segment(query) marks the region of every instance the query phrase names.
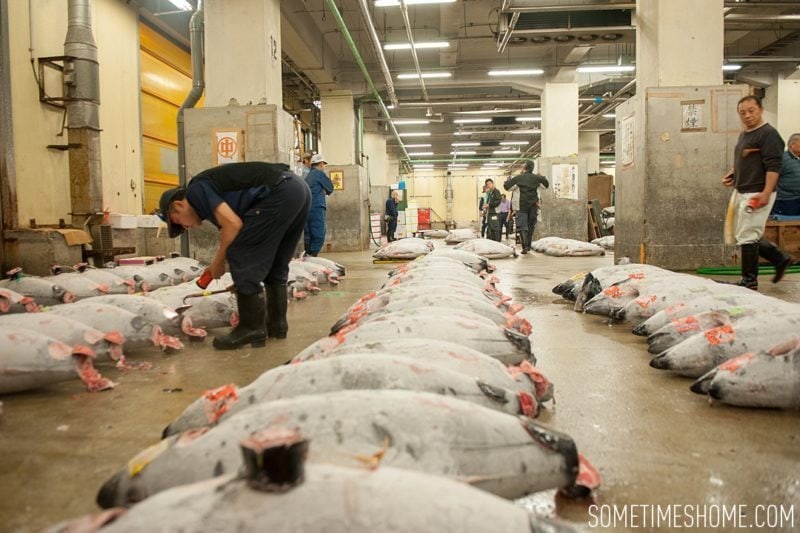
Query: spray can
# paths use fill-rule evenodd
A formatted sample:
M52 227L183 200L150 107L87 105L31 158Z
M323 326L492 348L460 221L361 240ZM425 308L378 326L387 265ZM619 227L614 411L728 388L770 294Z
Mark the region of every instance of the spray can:
M210 271L205 271L201 276L201 277L197 279L196 284L202 289L206 289L213 280L213 276Z
M749 214L755 212L753 211L757 209L763 206L762 205L756 198L751 198L747 203L747 208L746 206L745 211Z

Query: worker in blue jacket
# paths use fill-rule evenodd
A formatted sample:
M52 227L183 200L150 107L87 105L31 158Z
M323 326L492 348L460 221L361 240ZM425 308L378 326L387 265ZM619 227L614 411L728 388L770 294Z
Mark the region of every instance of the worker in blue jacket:
M306 223L304 237L305 251L306 255L314 256L318 255L324 243L326 234L326 196L331 195L333 191L333 185L330 179L324 172L327 162L322 154L315 154L311 160L311 169L305 179L311 191L312 196L311 207Z
M387 225L387 241L392 242L396 240L395 235L398 220L398 210L397 206L398 202L398 193L396 190L391 192L390 196L387 200L385 206L385 213L384 217Z

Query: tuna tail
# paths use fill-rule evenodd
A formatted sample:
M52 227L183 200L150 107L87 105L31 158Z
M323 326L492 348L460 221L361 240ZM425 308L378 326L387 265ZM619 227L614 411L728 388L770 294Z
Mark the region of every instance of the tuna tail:
M118 472L111 478L103 484L96 497L96 502L102 509L109 509L127 503L118 497L119 487L126 475L124 470Z
M670 370L671 366L669 358L669 353L670 352L666 351L657 356L650 361L649 365L653 368L664 370Z
M634 335L641 336L648 336L650 333L645 321L639 324L633 328L632 332Z
M627 313L625 306L620 308L614 309L613 308L610 314L610 318L614 321L619 322L625 322Z
M601 477L599 473L596 469L582 454L578 453L579 461L579 471L574 484L570 487L562 489L562 493L569 497L577 499L582 499L588 497L601 483Z

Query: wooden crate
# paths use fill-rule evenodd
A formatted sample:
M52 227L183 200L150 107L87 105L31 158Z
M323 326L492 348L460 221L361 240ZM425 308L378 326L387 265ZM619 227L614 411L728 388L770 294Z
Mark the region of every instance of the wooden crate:
M765 230L764 238L773 242L783 251L796 257L800 257L800 221L768 221Z

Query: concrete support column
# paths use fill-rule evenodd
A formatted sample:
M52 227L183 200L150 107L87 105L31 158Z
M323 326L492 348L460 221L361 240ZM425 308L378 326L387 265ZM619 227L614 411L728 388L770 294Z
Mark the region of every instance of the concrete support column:
M587 173L591 174L599 172L600 166L600 132L579 132L579 155L586 158L587 162Z
M357 121L352 93L348 92L339 92L321 97L321 135L320 152L327 158L329 164L338 165L352 165L358 163L356 149Z
M206 96L205 103L206 107L227 106L232 98L242 105L251 104L272 104L282 108L280 5L280 0L207 0L205 4L205 56Z
M579 149L578 132L578 83L546 83L542 98L542 120L541 124L542 134L542 157L557 157L577 154Z
M370 182L372 186L377 186L386 185L391 182L388 173L387 162L386 137L381 134L366 133L364 137L364 153L369 159L364 159L364 165L368 167Z
M733 148L741 128L736 112L736 101L748 91L744 86L722 85L724 0L638 0L636 13L637 37L636 58L637 78L636 96L616 109L616 197L615 252L617 257L626 256L633 260L679 270L736 263L735 249L723 243L723 229L729 190L720 186L720 177L732 166Z
M800 79L782 79L767 89L763 103L765 110L764 118L777 129L785 142L793 133L800 133Z
M712 86L721 85L723 81L722 73L724 33L723 16L724 0L705 0L701 3L694 0L637 0L635 22L637 27L636 40L637 93L641 94L642 88L669 86Z

